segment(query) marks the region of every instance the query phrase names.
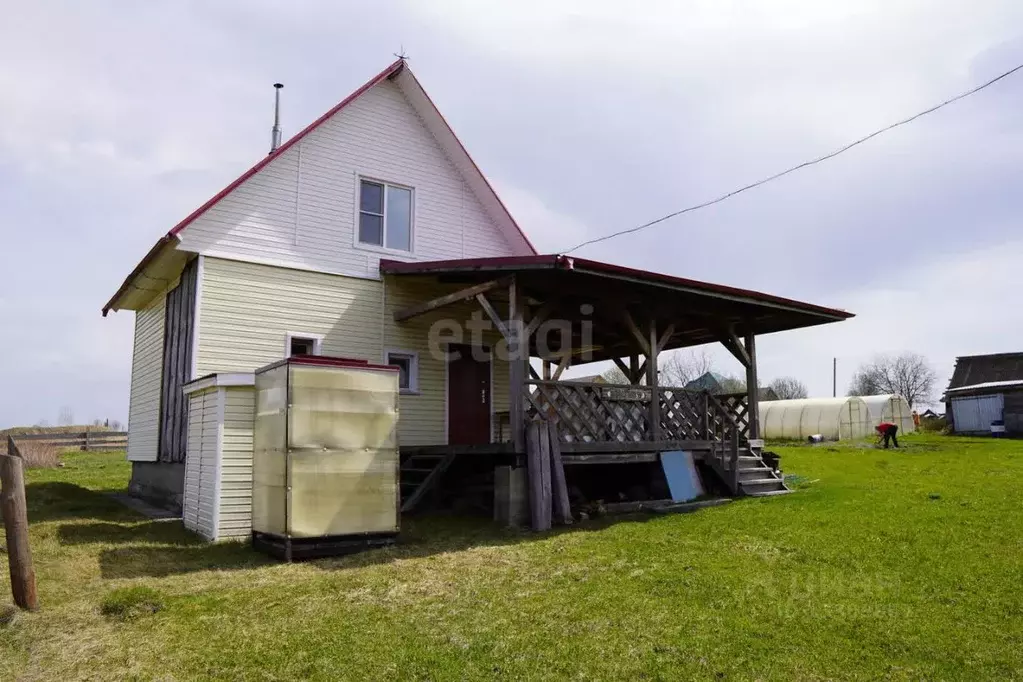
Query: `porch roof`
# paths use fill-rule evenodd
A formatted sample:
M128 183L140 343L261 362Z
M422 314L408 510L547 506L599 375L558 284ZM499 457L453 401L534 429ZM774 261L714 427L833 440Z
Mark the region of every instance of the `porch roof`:
M601 346L600 357L625 357L633 345L628 333L615 332L622 322L616 312L624 308L640 318L656 323L658 329L674 328L662 349L678 348L719 341L725 329L739 335L750 333L758 335L839 321L853 317L853 313L754 291L563 255L526 256L417 262L380 261L380 273L392 276L429 276L443 282L471 285L513 276L532 304L554 303L553 317L575 321L590 317L594 320L595 339ZM579 307L587 302L593 306L592 315L581 313Z

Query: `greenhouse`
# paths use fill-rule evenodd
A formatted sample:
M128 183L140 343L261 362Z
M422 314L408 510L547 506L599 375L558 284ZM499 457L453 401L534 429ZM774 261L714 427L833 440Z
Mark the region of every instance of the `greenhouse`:
M912 409L905 398L897 394L885 394L881 395L862 396L862 400L866 403L871 416L871 425L876 426L882 422L892 423L897 425L900 433L909 433L915 431L915 425L912 415Z
M869 408L863 399L856 397L784 400L778 401L763 401L759 403L761 436L766 439L804 440L813 435L820 435L826 440L846 440L866 437L872 434L874 425Z

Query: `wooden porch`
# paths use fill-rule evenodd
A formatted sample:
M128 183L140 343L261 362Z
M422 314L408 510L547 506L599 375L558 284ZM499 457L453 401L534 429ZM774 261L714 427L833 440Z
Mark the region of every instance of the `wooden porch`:
M743 494L745 481L765 482L744 476L744 460L759 459L756 335L844 319L850 314L763 294L561 256L538 256L424 263L381 262L384 277L421 277L452 286L452 292L393 313L397 323L463 301L475 301L504 341L494 352L505 354L510 375L506 441L460 446L402 446L403 457L440 457L436 469L443 470L458 456L491 456L515 466L526 462L531 482L541 477L527 435L536 425L552 435L549 444L562 464L657 461L659 453L684 449L711 467L731 494ZM742 394L715 395L659 385L658 358L664 351L719 341L743 365L748 391ZM588 383L561 379L568 367L609 360L622 371L629 384Z

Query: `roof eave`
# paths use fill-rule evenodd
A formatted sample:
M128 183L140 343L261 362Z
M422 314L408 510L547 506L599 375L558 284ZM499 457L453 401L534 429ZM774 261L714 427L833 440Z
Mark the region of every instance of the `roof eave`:
M104 318L112 310L119 310L118 304L122 297L127 293L134 281L158 256L168 244L172 244L177 242L176 236L171 233L169 233L160 238L126 278L115 293L102 309L102 314Z

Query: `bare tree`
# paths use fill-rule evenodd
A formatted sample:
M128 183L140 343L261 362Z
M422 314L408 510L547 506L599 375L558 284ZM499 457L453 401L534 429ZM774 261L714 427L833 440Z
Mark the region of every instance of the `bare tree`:
M897 394L903 396L911 407L922 402L926 402L931 398L937 378L937 374L922 355L916 353L908 352L897 356L879 355L871 361L860 366L854 375L849 391L849 395L858 395Z
M747 389L746 379L735 376L725 376L720 382L720 392L724 394L741 393L745 393Z
M778 377L769 384L769 388L772 389L779 399L784 400L806 398L808 397L808 392L804 383L793 377Z
M613 366L602 373L601 376L608 384L631 384L631 382L622 370L617 366Z
M681 350L666 354L659 368L660 372L660 383L665 386L683 387L691 381L712 370L713 366L712 360L706 351L702 350Z
M69 426L74 424L74 416L72 408L69 406L62 406L59 411L58 418L58 425L63 426Z

